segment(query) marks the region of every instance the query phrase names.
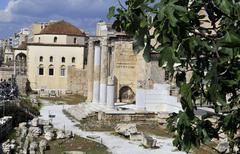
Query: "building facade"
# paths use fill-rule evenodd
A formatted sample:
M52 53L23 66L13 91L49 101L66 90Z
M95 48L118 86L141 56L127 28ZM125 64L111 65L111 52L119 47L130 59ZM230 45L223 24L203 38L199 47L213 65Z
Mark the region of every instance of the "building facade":
M50 24L46 27L42 29L40 33L34 35L33 42L27 43L27 67L28 71L27 76L30 83L32 89L44 93L50 93L54 95L60 95L66 93L68 89L68 79L69 81L68 68L73 67L80 70L84 68L84 57L85 41L86 35L74 26L64 21L58 21Z

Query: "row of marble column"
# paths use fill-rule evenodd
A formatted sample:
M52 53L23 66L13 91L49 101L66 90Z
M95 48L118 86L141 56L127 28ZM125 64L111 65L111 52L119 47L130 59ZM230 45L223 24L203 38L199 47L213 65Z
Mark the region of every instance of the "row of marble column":
M89 41L88 52L88 64L87 68L88 86L88 102L91 102L99 104L113 108L114 106L114 79L112 74L108 75L108 64L108 59L109 59L107 38L101 38L100 40L90 41L92 40Z

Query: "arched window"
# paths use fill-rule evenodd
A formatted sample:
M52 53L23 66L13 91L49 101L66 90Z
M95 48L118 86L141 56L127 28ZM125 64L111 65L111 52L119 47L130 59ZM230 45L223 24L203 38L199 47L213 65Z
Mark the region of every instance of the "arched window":
M39 66L38 71L39 69L38 74L40 75L44 75L44 68L42 64L40 65Z
M76 61L75 57L72 57L72 63L75 63L75 59Z
M53 57L51 55L49 61L52 62L53 62Z
M65 66L63 64L60 69L60 74L61 76L65 76L66 70Z
M42 62L43 62L43 58L44 57L40 56L39 61Z
M54 75L54 66L53 65L49 65L49 75L52 76Z
M38 37L38 43L40 43L41 39L42 38Z
M54 37L54 43L57 43L57 37Z
M74 38L74 44L78 43L77 42L77 38Z
M61 61L63 62L61 63L65 63L65 57L62 57Z

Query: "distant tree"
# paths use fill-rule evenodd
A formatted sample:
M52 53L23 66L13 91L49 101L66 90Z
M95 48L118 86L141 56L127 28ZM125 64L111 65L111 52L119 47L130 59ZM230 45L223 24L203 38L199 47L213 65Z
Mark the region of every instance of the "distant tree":
M32 91L30 83L30 82L27 78L25 89L26 95L29 96L29 95Z
M17 83L16 85L16 81L13 77L10 82L9 80L8 82L6 81L0 82L0 103L2 103L3 101L7 101L16 100L14 99L18 98L19 93Z
M115 18L113 26L117 31L124 31L134 38L133 46L136 54L143 50L143 56L148 63L151 59L150 52L154 51L160 53L159 66L166 64L166 68L172 75L175 71L173 67L175 63L181 63L181 69L177 70L176 81L177 85L180 89L181 98L180 101L182 106L183 112L173 113L168 120L168 127L170 131L175 133L173 144L180 150L188 152L194 147L198 147L209 142L214 138L219 140L219 134L223 133L228 136L229 147L230 153L232 153L234 146L240 148L240 135L236 133L240 130L240 63L240 0L126 0L125 4L121 4L121 0L118 8L113 7L109 8L108 18ZM210 104L216 113L209 114L199 117L195 115L194 110L205 104ZM192 71L192 76L190 82L186 82L186 72ZM152 45L151 40L156 39L158 44ZM203 22L211 24L209 27L203 26ZM214 123L210 118L217 119ZM153 29L153 33L149 32Z

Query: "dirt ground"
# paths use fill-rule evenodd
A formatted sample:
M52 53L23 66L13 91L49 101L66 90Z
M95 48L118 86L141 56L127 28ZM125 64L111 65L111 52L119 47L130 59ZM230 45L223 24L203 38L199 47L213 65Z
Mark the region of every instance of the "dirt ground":
M65 151L79 151L86 152L86 154L109 154L111 153L107 151L107 147L99 143L76 136L74 138L70 139L55 140L50 142L49 143L50 149L44 154L61 154Z
M112 121L107 121L109 122L103 121L98 121L97 117L98 116L93 114L85 119L81 120L77 126L82 129L88 131L109 131L114 132L114 127L120 122ZM132 121L128 123L135 123L137 124L137 128L139 132L142 132L149 135L153 135L165 137L173 137L173 134L169 133L164 125L161 125L155 121ZM195 148L191 153L196 154L216 154L216 152L210 147L214 147L217 145L213 143L211 143L207 146L208 145L202 145L199 149ZM64 113L69 117L71 117L68 113Z

